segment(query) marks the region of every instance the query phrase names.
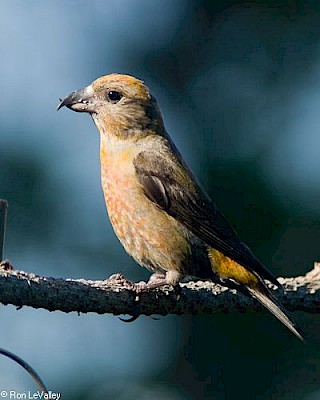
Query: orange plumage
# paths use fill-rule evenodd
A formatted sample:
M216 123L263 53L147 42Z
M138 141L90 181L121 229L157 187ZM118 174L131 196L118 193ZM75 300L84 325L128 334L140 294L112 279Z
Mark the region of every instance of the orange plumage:
M128 75L112 74L97 79L90 85L67 96L58 107L66 106L74 111L90 113L100 133L101 180L109 216L115 232L127 252L140 264L157 274L159 286L165 284L177 285L183 276L192 275L204 279L221 279L222 283L236 285L244 292L256 298L295 334L298 338L303 339L298 329L290 319L285 310L268 289L265 279L279 286L278 282L244 243L197 181L173 143L165 129L161 113L155 99L142 81ZM157 286L153 282L150 288Z

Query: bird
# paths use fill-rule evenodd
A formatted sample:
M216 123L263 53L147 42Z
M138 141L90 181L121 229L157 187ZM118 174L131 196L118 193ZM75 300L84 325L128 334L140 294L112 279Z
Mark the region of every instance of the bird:
M257 300L286 326L295 336L303 341L303 335L284 307L271 292L266 281L280 287L280 283L253 253L241 238L198 181L176 147L165 128L163 117L156 99L146 84L141 80L129 75L113 73L98 78L85 88L74 91L59 102L57 110L65 106L74 111L90 114L100 134L101 182L108 214L115 233L128 254L139 264L153 273L145 287L145 291L167 284L177 288L184 277L189 276L221 283L226 286L237 287L239 291Z

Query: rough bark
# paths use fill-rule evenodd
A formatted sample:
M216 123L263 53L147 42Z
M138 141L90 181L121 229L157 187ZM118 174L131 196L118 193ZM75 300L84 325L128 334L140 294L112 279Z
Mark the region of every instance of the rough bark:
M177 293L170 287L166 286L141 294L138 302L136 293L127 285L116 279L100 281L95 281L80 279L63 279L37 276L33 274L15 270L9 271L2 269L0 273L0 303L5 304L11 304L18 307L29 306L35 308L41 308L51 311L75 312L82 313L93 312L101 314L108 313L116 315L122 314L137 315L197 314L205 313L228 312L234 310L243 311L262 308L257 302L248 298L237 291L210 282L192 281L181 284L181 294L177 300ZM313 270L305 275L292 278L278 278L283 288L270 287L288 310L301 310L314 313L320 311L320 263L316 263Z

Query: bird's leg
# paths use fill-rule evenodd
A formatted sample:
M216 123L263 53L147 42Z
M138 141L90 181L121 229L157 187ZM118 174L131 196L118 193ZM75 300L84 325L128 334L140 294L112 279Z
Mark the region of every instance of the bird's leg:
M142 292L146 292L165 285L168 284L166 278L166 274L160 273L153 273L150 277L147 283L143 282L136 284L138 285L137 290Z
M176 271L169 271L164 274L165 273L155 273L151 275L148 282L142 287L142 291L148 291L166 285L172 286L177 296L177 300L180 298L181 294L181 287L179 284L180 274L175 272Z
M180 274L175 271L168 271L165 273L160 273L158 272L151 275L147 283L143 282L136 283L136 291L138 295L144 292L148 292L152 290L163 286L168 285L173 287L176 294L177 294L177 298L180 298L181 292L181 288L179 284Z

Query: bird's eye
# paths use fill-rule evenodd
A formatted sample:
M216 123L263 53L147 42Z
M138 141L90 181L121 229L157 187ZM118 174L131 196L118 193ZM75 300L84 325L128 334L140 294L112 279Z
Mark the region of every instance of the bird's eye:
M108 99L113 102L115 103L119 101L122 97L122 94L120 92L116 91L109 91L107 94Z

